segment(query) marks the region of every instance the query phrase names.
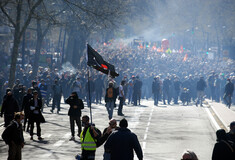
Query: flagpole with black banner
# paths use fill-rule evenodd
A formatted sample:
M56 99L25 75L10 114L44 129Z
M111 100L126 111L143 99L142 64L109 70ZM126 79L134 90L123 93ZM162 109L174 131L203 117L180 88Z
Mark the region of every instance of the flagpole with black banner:
M91 100L90 87L90 83L89 76L90 78L89 71L89 67L88 70L88 106L90 109L90 121L92 125L92 115L91 104Z
M112 77L113 78L120 76L118 75L120 74L116 73L114 65L111 64L105 61L100 54L96 51L88 44L87 45L87 65L107 75ZM90 114L91 124L92 122L92 118L91 101L90 90L89 71L89 67L88 70L88 107L90 107Z

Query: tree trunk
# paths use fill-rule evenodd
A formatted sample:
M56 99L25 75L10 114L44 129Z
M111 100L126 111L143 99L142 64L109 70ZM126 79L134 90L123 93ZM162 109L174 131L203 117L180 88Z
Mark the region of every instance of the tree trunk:
M11 60L10 72L9 79L9 83L8 87L12 88L14 83L16 72L16 67L18 54L18 50L20 42L19 29L17 28L16 27L14 37L14 41L12 53Z
M37 40L35 54L34 62L33 67L33 74L32 72L33 76L31 77L35 78L37 76L39 64L39 60L40 56L41 48L43 40L43 35L41 27L41 21L39 20L37 20Z

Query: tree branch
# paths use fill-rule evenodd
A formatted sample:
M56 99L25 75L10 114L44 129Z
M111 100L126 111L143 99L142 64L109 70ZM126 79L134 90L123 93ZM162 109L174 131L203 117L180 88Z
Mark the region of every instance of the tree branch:
M20 33L20 36L22 36L22 35L25 31L31 20L31 18L35 9L39 6L42 1L43 0L38 0L32 7L30 10L29 14L25 23L24 24L24 25Z
M11 24L15 27L16 27L16 24L13 20L9 15L2 5L0 7L2 11L6 16Z

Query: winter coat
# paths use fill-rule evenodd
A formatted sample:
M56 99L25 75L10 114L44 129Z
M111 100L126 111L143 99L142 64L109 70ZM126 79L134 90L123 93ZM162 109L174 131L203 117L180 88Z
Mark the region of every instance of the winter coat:
M111 154L111 160L132 160L134 159L134 155L133 150L134 149L136 153L139 160L141 160L143 159L143 155L141 147L138 140L137 136L128 129L126 128L121 128L117 131L113 132L109 137L104 147L105 147L105 151L110 152Z
M234 84L232 82L228 82L225 86L225 94L230 95L232 96L233 94L234 88Z
M9 114L14 115L14 113L19 111L19 108L17 100L11 95L12 96L6 96L6 98L4 100L2 106L1 115L2 117L3 113L5 114Z
M32 97L33 97L32 94L26 94L23 98L22 106L22 110L24 110L25 115L29 115L30 111L30 109L29 102Z
M214 145L214 147L212 155L212 160L235 160L234 153L234 148L232 144L227 141L223 140L222 140L218 142Z
M81 115L81 109L84 109L84 105L82 100L78 98L75 98L71 96L65 100L66 103L70 105L69 112L68 110L68 115L71 116L80 117Z
M31 98L29 102L30 110L29 121L32 122L32 121L35 122L39 122L44 123L45 121L45 120L41 112L42 104L42 100L39 98L37 98L38 104L36 107L34 104L34 98Z
M201 79L197 82L197 86L195 87L197 87L197 91L204 91L207 86L205 81L202 79Z
M24 141L22 127L21 123L20 125L17 125L17 123L14 119L13 121L11 121L10 125L7 126L7 127L2 134L2 138L5 142L6 144L10 144L11 140L12 141L16 144L21 145Z

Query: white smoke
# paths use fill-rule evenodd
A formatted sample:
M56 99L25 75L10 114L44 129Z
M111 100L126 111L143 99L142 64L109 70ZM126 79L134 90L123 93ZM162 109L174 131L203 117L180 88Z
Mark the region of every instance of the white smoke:
M73 65L69 62L67 62L62 65L62 69L59 71L59 75L62 75L62 73L69 72L71 74L75 74L77 70L76 71L75 67L73 67Z

